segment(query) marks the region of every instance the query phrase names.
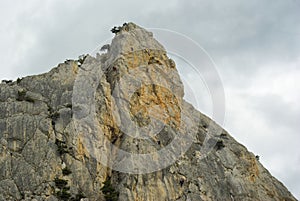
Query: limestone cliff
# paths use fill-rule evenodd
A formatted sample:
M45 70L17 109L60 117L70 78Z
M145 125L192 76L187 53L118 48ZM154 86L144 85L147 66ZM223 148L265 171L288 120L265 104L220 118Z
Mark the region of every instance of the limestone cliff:
M26 77L11 83L0 83L0 200L36 200L40 201L73 200L166 201L233 200L267 200L289 201L296 200L287 189L264 168L252 153L248 152L246 148L237 142L223 129L184 100L183 85L177 72L174 61L169 58L163 46L153 38L153 34L132 23L112 29L116 35L110 44L101 49L108 51L93 57L88 55L77 60L68 60L45 74Z

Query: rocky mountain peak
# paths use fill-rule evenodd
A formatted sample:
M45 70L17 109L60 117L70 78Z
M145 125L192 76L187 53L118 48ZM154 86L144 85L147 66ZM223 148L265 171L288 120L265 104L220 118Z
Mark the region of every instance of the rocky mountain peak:
M133 52L144 50L152 50L165 52L164 48L157 40L153 38L153 34L150 32L138 26L133 23L125 23L116 34L112 41L110 50L109 58L114 59L122 55L124 56Z
M275 178L262 166L257 157L236 141L222 128L183 99L184 94L182 82L176 69L175 62L169 58L165 49L154 37L152 33L132 23L126 23L111 30L115 35L111 44L104 45L96 57L90 56L81 57L77 60L67 60L47 73L23 78L13 82L0 83L0 201L28 200L47 201L69 200L80 201L118 201L161 201L236 200L296 200L281 182Z

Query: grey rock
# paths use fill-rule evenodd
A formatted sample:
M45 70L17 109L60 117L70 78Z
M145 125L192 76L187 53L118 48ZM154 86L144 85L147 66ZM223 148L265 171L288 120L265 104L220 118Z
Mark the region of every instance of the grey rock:
M104 54L98 54L97 58L86 56L79 61L73 60L60 64L49 72L44 74L26 77L19 81L0 84L0 200L20 200L55 201L62 200L62 192L70 199L97 201L105 200L106 192L101 190L105 182L110 181L109 191L116 192L119 201L128 200L171 201L222 200L296 200L286 187L267 171L251 152L237 142L224 130L212 120L197 110L183 99L184 94L182 82L172 60L168 56L163 46L153 38L153 34L132 23L125 23L120 29L109 46L104 46L108 51ZM157 160L141 162L123 163L131 156L152 154ZM158 151L166 147L170 149L165 159L173 162L166 165ZM131 173L117 169L129 170L134 167L137 172ZM146 171L159 166L163 167L154 171ZM182 139L175 143L171 144L176 139ZM181 151L183 155L175 155ZM183 139L190 139L190 143Z

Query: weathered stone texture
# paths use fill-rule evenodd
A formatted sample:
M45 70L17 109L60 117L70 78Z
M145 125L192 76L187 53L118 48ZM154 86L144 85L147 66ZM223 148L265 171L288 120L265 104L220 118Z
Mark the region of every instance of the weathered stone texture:
M68 60L45 74L26 77L12 83L0 84L0 201L27 200L47 201L68 200L104 200L104 195L101 190L104 181L111 180L112 186L119 193L118 200L123 201L153 201L244 200L268 200L289 201L296 200L286 188L265 169L252 153L233 139L227 132L183 100L183 85L177 72L174 61L169 58L163 46L153 38L153 34L132 23L124 25L116 35L106 53L99 55L95 58L88 56L82 61ZM184 123L183 133L192 133L192 143L188 151L172 164L158 171L145 174L131 174L114 171L97 161L97 157L107 156L119 160L118 150L112 152L110 142L120 149L136 154L145 154L157 151L168 145L177 135L183 122L183 116L190 120ZM148 137L147 139L139 139L126 134L131 128L128 118L142 128L151 123L151 116L162 120L164 126L156 136L139 131L134 135ZM90 135L101 149L96 153L92 153L85 143L84 135ZM93 86L93 81L97 81L94 90L75 90L74 86ZM204 158L203 147L208 143L213 143L213 149ZM78 131L76 120L86 121L83 130ZM94 105L83 105L88 96L94 98ZM207 142L208 126L214 131L209 142ZM85 79L78 79L78 74L85 75ZM96 133L93 128L103 131ZM120 115L121 119L116 119L116 114ZM88 118L92 113L93 121ZM117 110L113 109L114 103Z

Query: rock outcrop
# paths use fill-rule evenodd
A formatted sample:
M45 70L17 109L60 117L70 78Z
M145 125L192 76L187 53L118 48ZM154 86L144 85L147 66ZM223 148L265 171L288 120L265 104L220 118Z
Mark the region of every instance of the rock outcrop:
M248 152L246 148L237 142L223 129L184 100L183 86L173 60L169 58L163 46L153 38L151 33L132 23L115 29L116 35L111 44L101 49L108 51L95 57L87 55L77 60L68 60L45 74L26 77L13 82L0 84L0 201L29 200L46 201L68 200L170 201L227 200L265 200L291 201L296 200L280 181L271 176L252 153Z

